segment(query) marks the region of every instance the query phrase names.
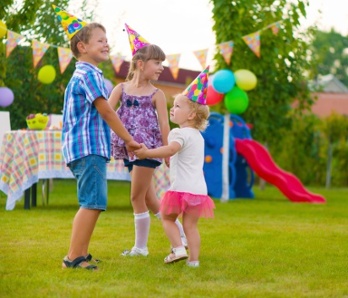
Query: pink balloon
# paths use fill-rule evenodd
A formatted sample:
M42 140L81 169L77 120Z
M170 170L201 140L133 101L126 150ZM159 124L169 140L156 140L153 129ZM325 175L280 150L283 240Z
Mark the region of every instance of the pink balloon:
M6 107L10 105L11 105L14 99L14 95L11 89L10 89L6 87L0 87L0 106L2 107Z
M206 102L209 106L217 104L223 100L225 94L219 93L213 88L213 85L208 85L207 94L207 100Z

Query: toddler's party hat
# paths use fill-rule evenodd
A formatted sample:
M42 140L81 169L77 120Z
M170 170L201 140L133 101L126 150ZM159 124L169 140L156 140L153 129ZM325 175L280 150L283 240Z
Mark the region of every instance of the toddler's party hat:
M142 37L141 35L131 28L126 24L125 25L128 35L129 41L132 53L132 56L134 56L137 51L142 48L150 44L147 40Z
M209 66L207 66L196 78L182 93L184 95L190 99L191 101L196 102L203 105L206 105L206 101L208 84L208 78Z
M54 10L57 15L58 20L60 21L63 28L67 35L69 40L71 40L74 35L87 25L87 22L84 21L54 5L52 5Z

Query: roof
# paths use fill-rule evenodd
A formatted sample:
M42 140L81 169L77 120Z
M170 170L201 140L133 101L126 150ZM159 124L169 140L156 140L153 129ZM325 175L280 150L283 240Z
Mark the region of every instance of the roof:
M334 113L348 116L348 93L314 93L313 95L317 97L317 98L311 109L314 114L321 118L327 117Z
M179 85L180 88L182 88L190 83L200 74L200 71L197 71L185 69L180 68L179 70L177 79L174 79L173 75L172 75L170 70L169 67L164 66L164 69L159 79L156 83L160 84L160 85L164 84L169 85ZM115 74L117 77L126 78L128 71L130 62L126 61L124 61L121 66L119 72Z
M332 74L327 74L329 75L320 76L317 80L310 82L310 89L314 91L326 92L335 93L348 93L348 88Z

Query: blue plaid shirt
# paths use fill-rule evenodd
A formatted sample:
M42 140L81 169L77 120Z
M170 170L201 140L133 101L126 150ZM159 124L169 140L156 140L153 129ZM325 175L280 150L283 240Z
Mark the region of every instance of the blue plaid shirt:
M91 64L84 62L77 62L75 71L66 88L65 92L63 114L62 143L62 150L65 161L67 164L77 159L93 154L105 157L108 161L110 158L110 129L106 122L101 117L93 103L98 97L108 98L108 92L106 88L104 78L101 70Z

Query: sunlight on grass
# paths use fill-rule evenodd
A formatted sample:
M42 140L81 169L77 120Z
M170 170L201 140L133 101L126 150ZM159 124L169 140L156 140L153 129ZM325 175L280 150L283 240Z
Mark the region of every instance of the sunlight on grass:
M14 211L5 211L6 196L0 193L0 211L2 222L0 237L0 297L278 297L343 297L348 295L347 274L348 244L347 212L348 202L348 189L318 189L310 189L327 197L327 203L319 205L291 203L275 188L267 186L265 191L254 188L256 199L237 199L224 203L216 200L215 219L202 219L199 225L202 241L200 268L188 268L183 261L173 265L163 265L163 258L168 254L169 245L159 220L152 216L149 246L150 255L146 258L127 258L120 256L121 251L132 247L134 239L133 213L129 199L129 182L109 181L109 199L108 210L101 215L91 241L90 252L103 261L98 272L61 269L61 261L68 249L71 225L77 206L75 181L55 179L48 206L41 205L41 194L38 195L38 206L29 210L23 210L23 201L19 202Z

